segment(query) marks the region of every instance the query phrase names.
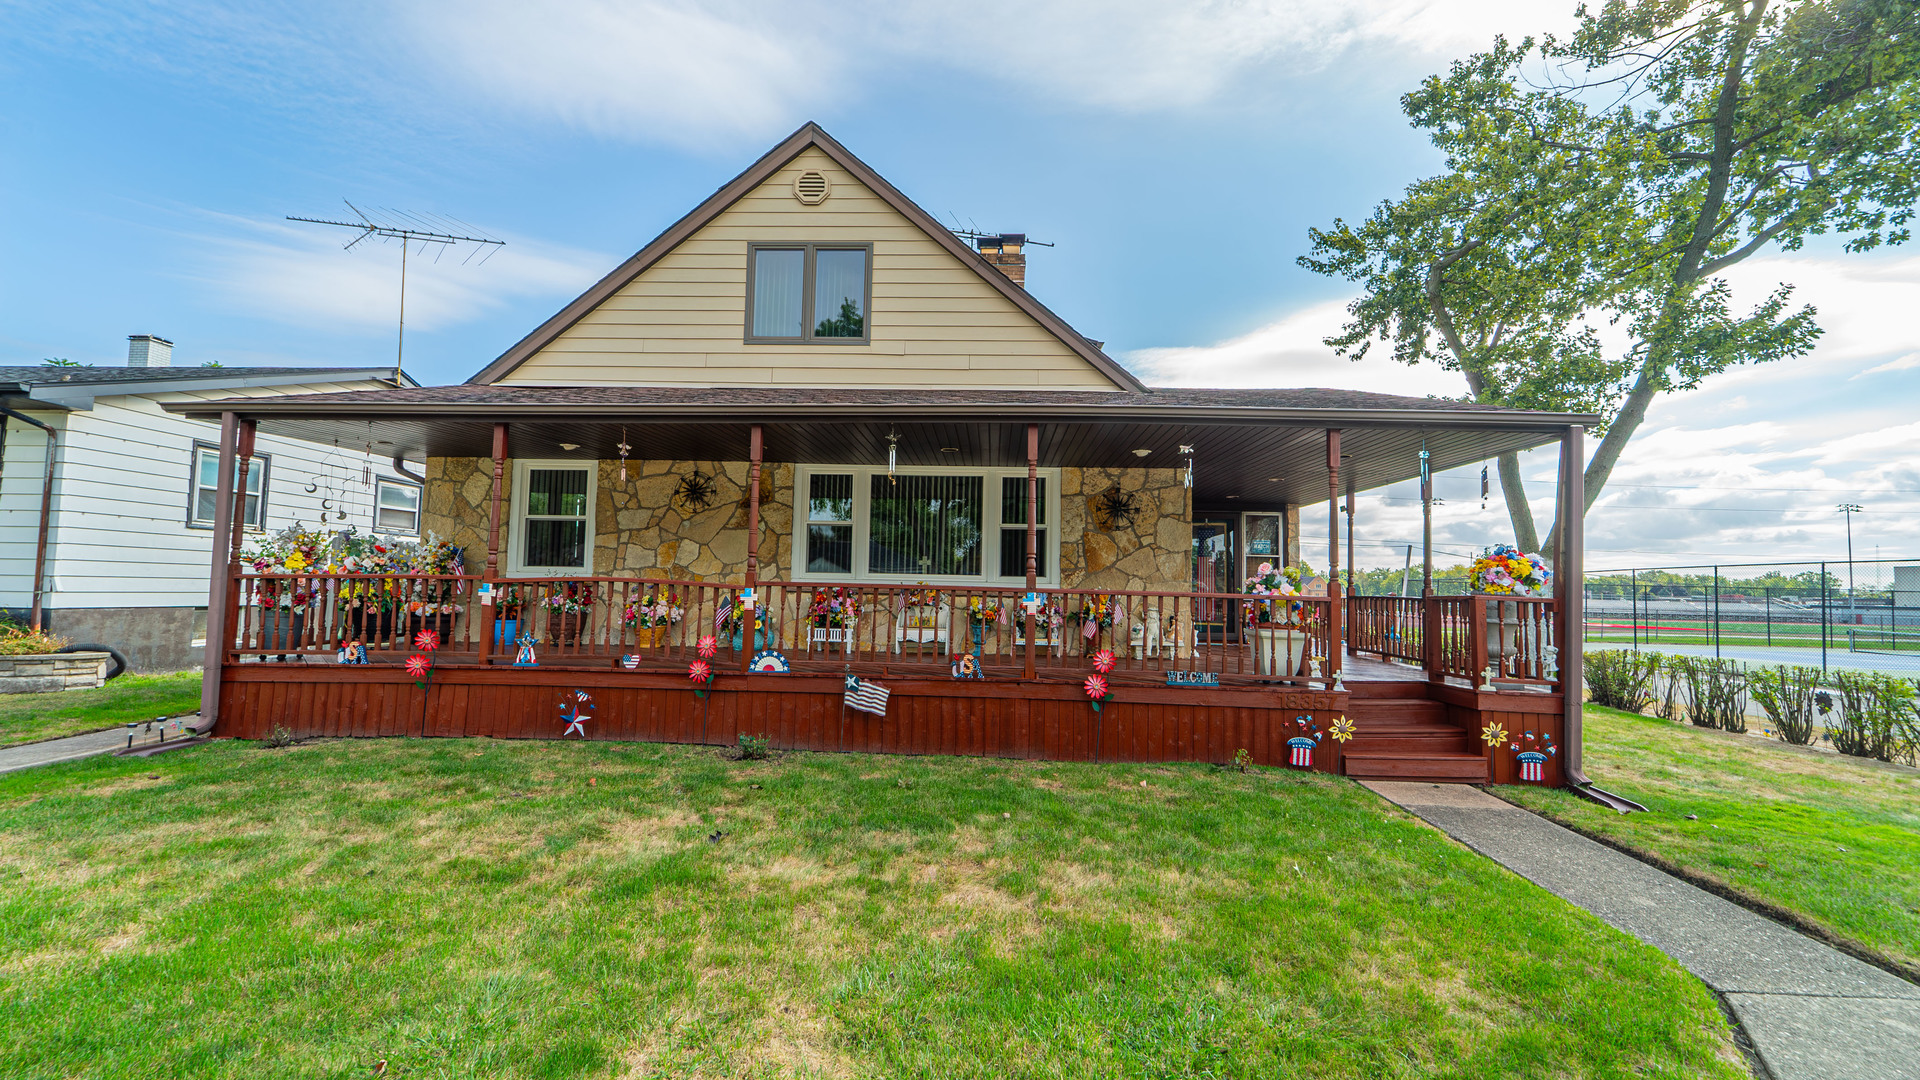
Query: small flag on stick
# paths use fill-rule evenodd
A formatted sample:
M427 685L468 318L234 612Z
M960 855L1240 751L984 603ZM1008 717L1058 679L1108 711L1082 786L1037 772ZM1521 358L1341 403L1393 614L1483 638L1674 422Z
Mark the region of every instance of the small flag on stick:
M849 708L882 716L886 716L889 691L878 683L862 680L850 674L845 679L844 704Z

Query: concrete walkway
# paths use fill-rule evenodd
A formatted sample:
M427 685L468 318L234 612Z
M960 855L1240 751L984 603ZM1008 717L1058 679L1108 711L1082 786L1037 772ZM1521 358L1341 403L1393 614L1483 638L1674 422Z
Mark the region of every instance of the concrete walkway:
M1398 782L1365 782L1364 786L1436 826L1465 845L1670 956L1721 996L1747 1033L1772 1080L1888 1080L1920 1078L1920 987L1474 788Z
M101 731L0 749L0 774L38 766L80 759L125 749L129 745L127 728L121 727ZM190 737L176 725L192 726L198 719L197 715L177 718L168 721L166 736L169 743ZM137 748L159 745L159 733L157 723L151 731L145 724L136 730L132 745Z

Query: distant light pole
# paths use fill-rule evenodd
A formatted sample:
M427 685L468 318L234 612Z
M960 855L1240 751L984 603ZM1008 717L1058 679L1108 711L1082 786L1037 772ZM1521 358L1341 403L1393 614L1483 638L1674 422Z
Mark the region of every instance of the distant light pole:
M1853 553L1851 537L1851 517L1856 513L1863 511L1863 506L1851 503L1837 505L1837 511L1846 515L1849 582L1849 617L1850 623L1855 617L1854 578Z

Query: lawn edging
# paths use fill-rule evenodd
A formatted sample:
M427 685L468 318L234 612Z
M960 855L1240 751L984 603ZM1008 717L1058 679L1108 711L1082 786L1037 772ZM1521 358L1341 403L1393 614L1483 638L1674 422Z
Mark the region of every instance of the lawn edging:
M1790 928L1904 980L1920 985L1920 964L1911 964L1883 954L1863 943L1835 932L1799 913L1743 891L1722 880L1599 833L1553 812L1522 805L1504 797L1497 787L1485 785L1484 790L1521 810L1535 814L1557 825Z

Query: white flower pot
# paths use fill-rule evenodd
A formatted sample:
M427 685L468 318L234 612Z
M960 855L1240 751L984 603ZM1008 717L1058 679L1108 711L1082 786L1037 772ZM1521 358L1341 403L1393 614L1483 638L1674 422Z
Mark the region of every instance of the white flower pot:
M1287 677L1299 674L1307 645L1307 636L1302 630L1278 625L1255 624L1251 630L1256 673L1263 676Z

